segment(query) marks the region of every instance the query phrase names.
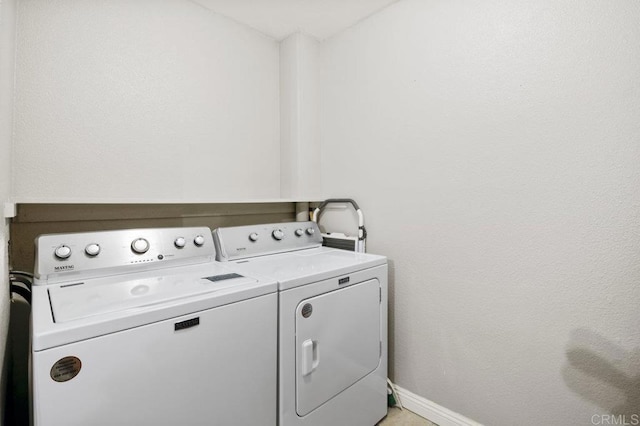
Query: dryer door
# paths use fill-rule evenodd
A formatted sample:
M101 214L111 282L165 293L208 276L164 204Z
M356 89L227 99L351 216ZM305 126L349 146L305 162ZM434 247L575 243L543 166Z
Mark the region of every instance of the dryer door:
M374 370L380 362L380 282L374 279L304 300L296 308L296 411L299 416L304 416L335 396Z

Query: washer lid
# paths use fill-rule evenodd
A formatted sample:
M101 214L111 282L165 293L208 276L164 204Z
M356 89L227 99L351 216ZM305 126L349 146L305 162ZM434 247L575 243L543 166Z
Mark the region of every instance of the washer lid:
M54 322L59 323L121 311L137 310L171 301L188 298L193 296L216 292L234 286L239 286L257 281L234 273L223 273L209 276L193 275L160 275L135 279L105 279L51 286L48 291Z

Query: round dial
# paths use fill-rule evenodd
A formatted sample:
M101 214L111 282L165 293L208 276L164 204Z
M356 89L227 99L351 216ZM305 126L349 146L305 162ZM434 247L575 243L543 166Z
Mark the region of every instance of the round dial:
M194 244L199 247L202 246L205 242L205 240L203 236L201 235L197 235L194 239Z
M315 229L311 227L310 227L306 229L307 234L309 235L313 235L315 233Z
M186 241L184 237L179 237L175 239L174 244L176 248L181 248L185 247Z
M61 259L66 259L70 257L71 253L71 248L63 244L59 246L54 250L54 254L56 258Z
M141 254L142 254L148 251L149 247L149 243L146 239L142 238L138 238L133 241L131 245L132 250L136 253Z
M284 232L280 229L275 229L272 233L273 238L279 241L280 239L281 241L284 237Z
M301 237L304 233L304 231L300 228L295 230L295 235L299 237Z
M249 239L254 242L258 240L259 237L257 233L254 232L249 235Z
M98 244L94 243L90 244L85 247L85 253L90 256L97 256L100 252L100 247Z

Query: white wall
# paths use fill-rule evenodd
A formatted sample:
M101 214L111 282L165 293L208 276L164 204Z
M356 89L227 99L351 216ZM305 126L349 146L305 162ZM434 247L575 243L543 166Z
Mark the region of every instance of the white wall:
M286 198L319 200L321 193L320 180L320 151L318 117L318 85L319 51L320 43L310 36L300 33L294 33L280 43L280 150L281 196Z
M12 124L15 40L15 0L0 0L0 209L10 199L11 185L11 144ZM8 221L1 210L0 215L0 288L0 338L0 425L3 421L5 410L5 399L7 379L7 368L6 349L9 320L9 308L8 255L7 251L9 236Z
M640 118L640 10L636 0L594 1L482 2L403 0L321 45L320 126L324 195L356 198L366 214L369 251L388 255L392 263L391 375L401 386L485 424L589 424L592 415L608 411L626 412L637 407L640 371L639 302L640 258ZM18 11L18 44L13 183L13 197L19 201L205 201L280 197L279 92L279 47L276 42L187 1L20 0ZM9 141L0 136L0 199L8 198ZM10 135L10 108L0 110L0 135ZM10 91L1 77L0 100ZM0 232L0 244L6 248L6 233Z
M279 156L279 55L277 42L187 0L156 1L150 0L106 2L95 0L21 0L18 9L17 95L15 105L15 141L14 196L17 201L205 201L279 198Z
M402 0L323 44L321 81L322 173L325 196L350 196L359 201L368 223L368 250L391 257L391 376L399 385L456 412L488 425L539 424L590 425L592 416L608 412L632 414L640 410L640 219L640 4L636 1L520 1Z

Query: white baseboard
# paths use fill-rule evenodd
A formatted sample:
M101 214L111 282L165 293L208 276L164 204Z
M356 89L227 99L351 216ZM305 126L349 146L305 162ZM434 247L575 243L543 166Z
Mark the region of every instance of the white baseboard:
M429 400L400 387L395 385L395 389L399 397L403 407L423 417L440 426L482 426L481 424L462 415L452 411Z

